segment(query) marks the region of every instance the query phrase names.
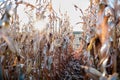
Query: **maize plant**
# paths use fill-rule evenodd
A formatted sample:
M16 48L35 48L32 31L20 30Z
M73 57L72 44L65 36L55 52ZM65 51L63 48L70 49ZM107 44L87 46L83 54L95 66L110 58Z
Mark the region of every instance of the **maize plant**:
M64 66L67 61L67 59L73 51L72 46L73 39L71 38L73 37L72 32L72 27L69 22L69 18L68 18L67 14L62 14L59 16L57 16L58 12L57 14L52 7L52 3L51 1L43 0L36 0L34 4L29 3L26 1L22 1L14 0L16 1L9 0L7 0L0 3L0 13L1 17L0 22L0 80L55 80L58 78L59 74L64 68ZM23 8L23 12L20 12L23 14L19 14L18 11L20 10L20 6L24 7ZM24 18L29 20L24 22ZM21 16L21 15L25 15L26 16Z
M76 22L78 26L78 24L82 24L83 31L80 38L81 39L79 48L75 50L73 48L73 42L74 38L73 31L68 14L67 13L63 14L59 9L59 12L56 12L53 7L52 0L36 0L33 2L31 1L31 3L26 0L21 1L19 0L1 0L0 3L0 80L58 80L114 80L120 80L120 69L119 71L120 64L120 48L119 50L120 44L120 15L120 0L90 0L90 4L86 10L84 11L75 4L74 5L75 9L80 11L80 14L82 14L81 18L83 22Z
M83 24L83 28L84 32L82 33L85 35L81 36L87 41L84 41L84 47L82 48L83 52L79 52L76 54L81 54L78 56L84 56L83 59L83 63L85 59L86 60L87 60L85 64L81 66L85 71L87 75L87 79L102 80L115 80L119 79L120 74L119 67L120 58L119 57L119 22L120 22L119 19L120 16L119 15L120 7L119 9L120 3L119 5L119 0L90 0L90 5L87 10L86 10L84 14L83 11L76 5L73 6L79 10L80 10L81 14L82 14L81 18L83 19L83 22L78 22L80 25L81 23ZM86 79L85 77L84 79ZM81 51L81 48L80 49Z

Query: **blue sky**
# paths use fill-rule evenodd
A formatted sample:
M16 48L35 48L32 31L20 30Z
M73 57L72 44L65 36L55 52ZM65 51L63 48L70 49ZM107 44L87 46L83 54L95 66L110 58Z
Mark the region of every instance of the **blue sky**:
M0 2L4 2L4 0L0 0Z

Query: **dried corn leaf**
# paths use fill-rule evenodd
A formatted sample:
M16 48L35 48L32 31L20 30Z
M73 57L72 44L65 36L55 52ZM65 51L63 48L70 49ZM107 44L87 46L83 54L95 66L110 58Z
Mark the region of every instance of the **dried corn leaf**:
M17 62L17 57L16 57L13 63L13 66L16 66L18 61Z
M86 66L80 66L85 69L86 73L88 72L96 76L100 76L98 77L102 76L102 73L97 70L94 68Z
M5 40L8 45L10 49L13 53L16 53L16 50L15 45L12 39L13 38L8 37L3 29L3 31L0 30L2 38Z
M28 75L31 71L32 69L32 62L30 61L27 66L27 70L26 71Z

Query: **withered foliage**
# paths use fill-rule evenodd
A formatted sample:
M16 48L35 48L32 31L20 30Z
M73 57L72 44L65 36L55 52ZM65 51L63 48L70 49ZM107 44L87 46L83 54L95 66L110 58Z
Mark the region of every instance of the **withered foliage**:
M74 7L81 12L82 16L83 22L77 22L77 24L83 24L83 30L81 37L80 48L74 51L72 45L73 47L73 40L74 38L72 28L69 22L69 18L67 14L62 14L61 12L57 13L54 10L52 6L52 1L46 0L36 0L34 4L30 3L26 1L12 0L4 0L0 2L0 80L58 80L96 80L119 80L120 68L119 70L120 64L120 56L119 52L120 42L119 35L120 37L120 29L119 31L120 25L120 0L90 0L90 5L84 13L76 4ZM21 15L27 14L22 19L19 13L18 14L18 9L20 5L25 6L24 11ZM23 20L25 17L26 21Z
M82 14L81 18L83 19L83 22L79 22L76 24L83 24L83 30L84 30L82 35L83 39L81 40L87 40L82 42L84 43L80 46L84 46L83 45L85 46L79 49L83 51L78 51L76 55L78 59L78 55L81 56L85 55L84 56L82 60L84 61L84 59L86 63L81 66L81 67L85 69L86 74L88 74L89 79L100 80L115 80L119 79L120 69L119 71L120 56L119 51L120 53L119 46L119 36L120 30L119 32L120 22L120 17L119 13L120 9L120 1L118 0L90 0L90 5L87 10L83 13L81 9L76 5L74 7L77 9L75 10L80 10L81 14Z
M43 0L36 0L36 5L23 1L17 1L6 0L8 1L1 2L0 5L0 12L1 16L0 23L0 80L50 80L55 80L58 78L59 74L63 69L66 62L70 55L73 51L72 44L73 41L72 28L69 22L69 17L65 14L60 14L60 16L53 10L51 1ZM26 6L25 8L25 12L23 15L23 17L25 13L29 19L29 22L27 23L22 24L22 21L18 20L20 19L19 13L18 15L17 10L20 5ZM35 30L36 26L40 27L40 30ZM48 22L44 21L47 17ZM33 14L31 13L35 11L35 13Z

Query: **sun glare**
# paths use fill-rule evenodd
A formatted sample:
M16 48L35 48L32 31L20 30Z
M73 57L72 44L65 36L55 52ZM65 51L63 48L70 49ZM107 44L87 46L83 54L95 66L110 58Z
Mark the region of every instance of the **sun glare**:
M78 0L73 1L75 0L69 0L69 1L69 3L67 3L68 1L60 0L53 0L52 3L53 8L58 14L59 12L59 8L62 14L63 14L67 12L68 16L70 16L70 22L73 27L73 29L74 31L82 29L79 27L82 25L76 25L77 20L79 23L80 18L78 17L82 15L79 13L75 12L75 11L74 6L74 4L77 4L81 9L85 10L87 7L89 3L89 1L87 0L83 1L83 3ZM26 8L26 6L22 4L21 3L18 7L17 12L18 16L19 16L20 28L23 28L21 27L29 23L29 20L28 15L25 11L29 9L29 7ZM40 30L40 32L43 28L44 27L45 27L46 20L41 20L37 21L36 18L35 13L33 13L37 11L34 9L32 11L32 16L34 17L32 17L35 23L34 22L35 30ZM36 1L28 0L27 1L27 2L35 6L36 5L35 2ZM85 3L87 4L83 5L85 1ZM75 13L74 14L73 12L74 10ZM23 0L25 1L27 0ZM66 2L67 4L66 6ZM79 3L81 4L78 4ZM59 14L58 15L59 17ZM75 15L77 16L74 16Z

